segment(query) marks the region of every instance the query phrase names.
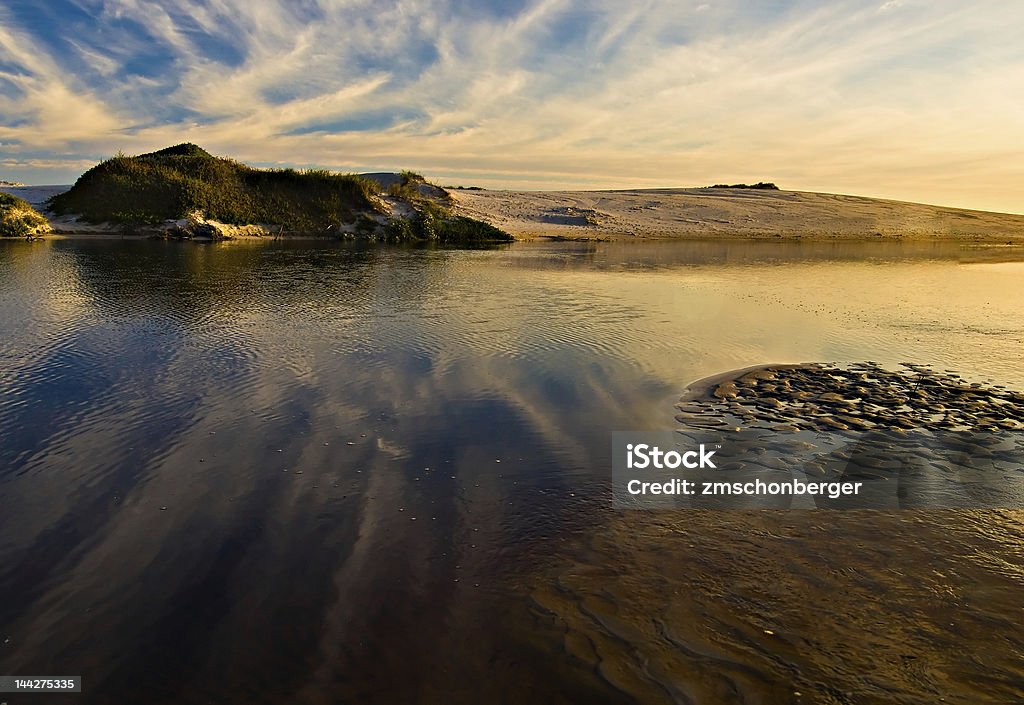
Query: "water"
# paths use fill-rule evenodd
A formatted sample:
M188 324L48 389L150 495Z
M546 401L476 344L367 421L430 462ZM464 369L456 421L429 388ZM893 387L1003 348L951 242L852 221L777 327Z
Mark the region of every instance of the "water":
M611 431L673 428L673 404L689 381L758 363L816 361L934 364L973 379L1024 389L1024 254L1018 249L906 243L767 243L521 244L497 250L463 251L363 248L315 242L202 244L135 241L0 242L0 675L83 675L81 703L460 702L935 702L1009 702L1024 697L1024 638L1020 635L1024 526L1020 513L686 513L683 517L612 511L609 491Z

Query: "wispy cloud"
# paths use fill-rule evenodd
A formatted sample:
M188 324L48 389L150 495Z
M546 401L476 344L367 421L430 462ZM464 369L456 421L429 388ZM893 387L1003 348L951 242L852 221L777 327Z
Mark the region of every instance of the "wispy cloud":
M246 161L348 169L416 168L439 180L514 187L695 185L725 180L771 179L793 188L850 192L1024 212L1024 161L1018 137L1024 127L1024 47L1018 40L1024 9L996 2L808 2L758 3L655 0L625 5L611 0L525 0L489 5L462 0L308 0L292 3L228 0L60 0L38 5L18 3L0 13L0 135L8 161L76 164L123 150L135 153L187 139ZM24 168L12 176L40 181L57 170Z

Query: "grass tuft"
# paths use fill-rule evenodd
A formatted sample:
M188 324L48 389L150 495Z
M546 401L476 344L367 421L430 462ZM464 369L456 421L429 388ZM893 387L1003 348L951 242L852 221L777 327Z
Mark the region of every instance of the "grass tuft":
M46 218L36 211L27 201L0 191L0 237L29 237L43 233L50 232L51 228Z

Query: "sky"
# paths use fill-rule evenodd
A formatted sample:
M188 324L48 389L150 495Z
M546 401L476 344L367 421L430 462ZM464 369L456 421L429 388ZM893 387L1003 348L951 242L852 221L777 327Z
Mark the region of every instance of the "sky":
M664 187L771 180L783 188L851 194L1023 213L1024 203L1024 3L977 0L884 0L850 2L666 0L295 0L5 0L0 7L0 178L36 184L71 182L94 163L117 153L137 154L186 141L253 165L360 171L414 169L437 183L518 189Z

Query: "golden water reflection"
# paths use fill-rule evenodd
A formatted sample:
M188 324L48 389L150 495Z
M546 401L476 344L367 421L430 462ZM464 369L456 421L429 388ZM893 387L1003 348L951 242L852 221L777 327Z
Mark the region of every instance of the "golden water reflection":
M883 702L881 692L914 703L944 692L955 698L1009 697L1022 673L1013 597L1022 589L1019 515L709 514L659 517L611 512L608 484L612 430L672 428L672 403L690 380L764 362L874 360L888 367L904 361L954 368L966 377L1023 388L1024 296L1018 251L920 243L810 243L526 244L481 252L355 248L326 243L231 244L56 241L0 244L0 620L0 673L82 673L88 686L77 703L170 702L784 702L798 689L804 702ZM954 655L955 643L971 655L998 641L1002 650L990 658Z

